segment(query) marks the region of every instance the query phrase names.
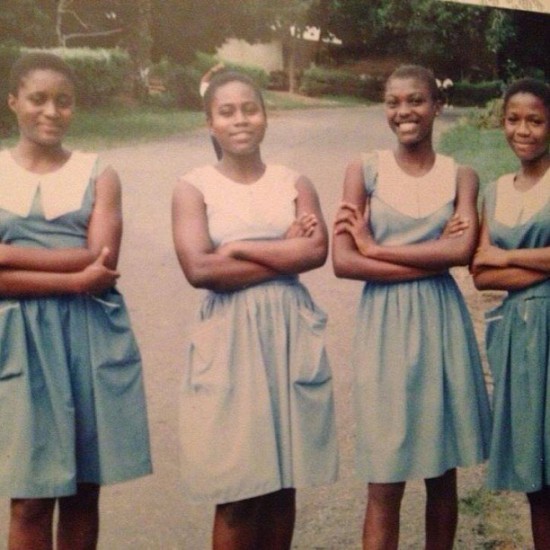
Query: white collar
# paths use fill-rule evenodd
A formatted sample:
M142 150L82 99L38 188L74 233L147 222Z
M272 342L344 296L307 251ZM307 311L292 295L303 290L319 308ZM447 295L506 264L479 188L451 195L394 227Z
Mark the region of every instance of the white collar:
M78 210L81 206L84 195L91 178L95 176L94 169L97 158L96 154L74 151L66 163L56 171L45 174L37 174L29 171L18 165L8 150L0 151L0 208L6 210L22 217L28 217L38 188L40 187L41 206L46 219L51 220L69 212Z

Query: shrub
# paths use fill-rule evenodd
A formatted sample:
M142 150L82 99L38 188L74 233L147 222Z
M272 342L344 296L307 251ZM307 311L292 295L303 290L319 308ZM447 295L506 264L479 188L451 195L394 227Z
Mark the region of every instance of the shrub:
M202 110L202 99L199 93L199 86L201 75L198 70L191 66L174 65L170 69L164 79L166 89L165 96L168 104L183 109L198 110Z
M500 97L502 94L503 82L499 80L485 82L473 83L462 81L456 83L452 92L453 96L452 102L454 105L467 106L483 106L490 100Z
M0 136L7 135L11 129L15 124L15 119L13 114L7 105L8 89L8 80L7 76L13 63L20 55L18 47L0 47L0 74L5 75L0 80Z
M503 109L503 98L499 98L489 101L483 110L472 114L468 118L468 122L477 128L482 129L493 129L502 127Z
M119 49L62 48L55 48L41 51L48 51L64 59L71 67L75 73L76 79L76 90L77 104L84 107L94 107L107 104L117 95L127 89L128 77L130 73L130 60L127 53ZM23 51L38 51L26 49Z
M306 95L312 96L333 95L346 95L363 98L371 100L380 100L383 84L382 80L367 75L359 76L353 74L345 71L321 68L314 66L304 71L301 81L300 92Z

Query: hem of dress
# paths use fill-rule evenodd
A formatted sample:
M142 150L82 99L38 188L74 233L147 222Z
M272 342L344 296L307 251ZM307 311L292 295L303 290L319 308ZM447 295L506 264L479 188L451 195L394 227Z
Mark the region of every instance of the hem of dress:
M285 484L267 485L261 488L252 489L249 491L242 491L238 493L224 493L224 496L218 498L214 496L193 494L184 489L184 499L189 503L198 505L211 504L225 504L233 502L237 502L269 494L285 489L294 489L298 491L303 489L319 487L331 485L338 481L338 476L336 473L333 478L323 481L300 484Z
M486 462L488 457L481 457L470 460L461 462L457 464L453 464L441 467L435 472L430 472L425 474L420 472L409 472L401 476L383 476L384 479L370 479L370 476L359 473L356 474L356 478L367 483L397 483L418 480L432 479L440 477L448 471L452 469L463 468L467 468L480 465Z

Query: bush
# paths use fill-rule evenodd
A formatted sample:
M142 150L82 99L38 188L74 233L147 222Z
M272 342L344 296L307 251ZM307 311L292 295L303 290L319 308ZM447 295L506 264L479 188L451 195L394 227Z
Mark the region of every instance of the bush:
M74 71L76 79L76 90L77 104L84 107L94 107L108 104L114 97L127 89L128 76L131 70L130 59L126 52L119 49L62 48L55 48L41 51L47 51L57 55L65 60ZM23 51L40 51L26 49Z
M175 106L183 109L198 110L202 110L202 99L199 92L199 86L201 75L198 70L189 66L173 65L164 78L166 90L164 95L168 105Z
M380 79L372 77L366 75L360 76L345 71L321 68L314 66L304 71L301 81L300 92L306 95L317 97L324 95L345 95L363 98L376 101L380 100L383 87L383 83Z
M468 122L477 128L482 129L493 129L502 127L503 111L503 98L497 98L488 102L484 109L477 113L472 114L468 118Z
M270 79L269 75L263 68L255 66L224 61L214 56L209 55L202 52L197 52L195 59L192 65L200 74L201 76L209 69L221 61L227 70L237 71L245 74L254 80L261 89L265 89L268 87Z
M0 79L0 136L4 136L7 135L15 124L15 117L7 105L8 89L8 75L12 65L19 56L19 48L15 47L0 47L0 74L4 75L4 77Z
M502 94L503 82L499 80L476 83L472 83L464 81L455 83L452 93L452 104L460 106L483 106L490 100L500 97Z

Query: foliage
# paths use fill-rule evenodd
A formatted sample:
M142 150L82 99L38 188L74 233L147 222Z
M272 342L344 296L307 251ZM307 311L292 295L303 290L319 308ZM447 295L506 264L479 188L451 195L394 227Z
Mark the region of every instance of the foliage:
M300 92L310 96L337 95L348 95L378 101L380 100L383 86L383 82L377 79L370 77L360 77L348 72L337 70L325 69L314 66L304 71L301 81Z
M14 124L15 119L7 104L8 90L8 79L7 76L0 80L0 136L7 134ZM19 48L13 47L0 47L0 74L4 75L8 75L12 65L19 55Z
M484 106L488 101L502 96L503 82L499 80L485 82L473 83L466 81L462 81L455 83L453 91L453 97L452 101L454 105L471 106Z
M47 50L64 59L71 67L75 73L76 81L76 91L77 103L84 107L95 107L99 105L104 105L112 101L113 97L123 92L129 71L129 56L121 50L115 49L111 50L103 49L77 48L55 48ZM33 51L31 48L24 51Z
M503 113L503 98L498 98L489 101L484 108L469 115L468 122L475 127L481 129L494 129L502 127Z
M166 77L166 93L168 97L168 104L182 109L197 110L202 110L202 100L199 93L199 86L201 75L197 70L189 66L174 65Z
M10 0L9 4L9 8L4 8L0 10L0 42L4 44L8 44L32 47L50 47L56 45L55 25L51 14L47 9L46 2L42 2L33 0Z

